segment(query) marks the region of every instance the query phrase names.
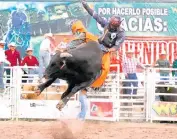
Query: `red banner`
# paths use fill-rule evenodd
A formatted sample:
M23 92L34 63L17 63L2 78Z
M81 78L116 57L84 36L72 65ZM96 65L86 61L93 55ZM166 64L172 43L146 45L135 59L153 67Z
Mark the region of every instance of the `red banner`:
M97 117L113 117L113 103L111 102L90 102L90 116Z
M124 55L126 51L131 50L133 50L135 53L135 57L143 64L148 64L152 65L158 58L159 60L159 55L163 49L164 50L165 50L167 54L167 58L170 62L171 64L174 60L175 59L175 55L177 55L177 42L176 37L157 37L153 38L149 37L127 37L120 50L118 53L120 61L122 59L122 55ZM57 43L58 43L64 40L64 38L68 38L68 42L72 40L72 36L70 35L57 35L55 36Z
M133 40L127 40L123 45L119 53L120 57L120 59L122 55L126 53L125 52L129 50L133 50L135 52L135 56L140 62L144 64L148 64L152 65L158 58L159 60L159 55L161 52L161 51L165 50L167 54L167 58L170 62L171 64L174 61L175 57L176 54L177 56L177 42L172 40L137 40L139 41Z

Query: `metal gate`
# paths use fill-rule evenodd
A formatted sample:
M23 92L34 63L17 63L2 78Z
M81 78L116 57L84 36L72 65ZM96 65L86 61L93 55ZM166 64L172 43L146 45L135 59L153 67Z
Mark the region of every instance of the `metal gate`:
M9 76L5 76L4 81L5 82L8 80L11 82L9 83L5 83L5 87L5 91L4 92L0 92L1 96L0 97L0 119L13 119L15 116L14 109L15 111L15 96L16 92L14 91L16 91L13 85L15 83L13 83L15 80L16 79L12 76L13 70L14 69L10 68L10 74Z
M30 75L26 75L28 76L28 79L24 78L22 78L21 74L20 76L21 68L19 67L18 66L14 72L17 72L14 74L18 75L18 79L16 85L16 109L15 114L18 119L45 119L72 118L76 118L80 110L79 102L76 97L76 95L71 98L73 100L70 100L64 108L60 112L56 107L56 106L59 101L60 100L50 100L44 99L46 100L26 99L22 99L21 96L22 93L26 93L31 94L29 93L34 93L34 91L26 91L22 90L22 86L27 85L32 86L36 86L38 85L37 81L36 83L30 83L27 81L26 83L22 83L22 80L31 80L31 77L29 78ZM46 96L50 94L62 94L63 92L56 92L46 91L48 92L43 91L42 94L44 94ZM55 83L50 86L59 86L66 85L66 83L62 83L60 82L59 84ZM34 79L34 74L32 78Z
M129 80L125 79L124 75L120 75L118 79L118 84L119 84L117 89L118 91L118 100L117 100L119 104L118 105L118 113L117 120L120 121L137 121L135 120L141 121L148 120L147 114L148 116L147 101L147 82L146 77L147 72L143 72L145 73L139 73L137 74L138 80ZM125 84L127 82L138 82L138 87L132 87L134 86L128 87L126 87ZM131 95L127 93L127 89L131 89L132 91ZM133 90L133 89L137 89L137 94L133 95Z

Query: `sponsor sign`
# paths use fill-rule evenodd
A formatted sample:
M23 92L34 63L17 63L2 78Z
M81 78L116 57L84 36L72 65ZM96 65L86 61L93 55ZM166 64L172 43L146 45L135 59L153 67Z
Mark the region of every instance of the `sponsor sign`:
M171 102L154 102L152 108L154 112L153 113L154 116L159 117L171 117L169 118L173 117L177 117L177 103L173 102L175 103Z
M101 102L91 101L90 104L90 116L97 117L106 117L110 118L113 117L113 102Z

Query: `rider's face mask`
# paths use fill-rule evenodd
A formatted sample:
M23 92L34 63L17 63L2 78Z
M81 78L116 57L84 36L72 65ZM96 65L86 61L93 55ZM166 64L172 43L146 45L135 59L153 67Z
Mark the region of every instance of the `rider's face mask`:
M76 31L76 32L72 34L76 37L78 37L80 34L80 32Z

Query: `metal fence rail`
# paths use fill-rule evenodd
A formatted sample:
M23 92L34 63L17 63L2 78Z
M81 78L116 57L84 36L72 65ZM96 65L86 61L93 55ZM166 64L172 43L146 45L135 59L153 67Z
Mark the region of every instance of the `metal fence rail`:
M170 88L177 90L176 79L170 75L165 82L158 77L157 69L149 68L143 72L138 74L139 80L132 80L132 82L138 82L138 87L125 87L123 83L130 81L125 79L122 73L118 73L110 74L102 88L98 91L89 90L88 94L88 102L89 106L87 114L87 119L97 120L116 121L128 120L129 121L148 121L152 122L157 120L158 121L177 121L176 114L177 116L177 102L172 101L165 101L159 100L159 96L163 96L177 97L177 91L169 93ZM25 79L21 68L25 67L12 67L10 76L5 76L5 83L9 78L11 83L6 83L6 87L5 91L3 95L0 99L0 119L19 119L24 118L30 119L34 118L43 119L73 118L76 118L80 110L80 104L78 100L78 94L74 95L71 100L65 108L60 112L54 107L58 102L58 96L64 92L50 89L52 88L47 88L43 94L45 99L24 99L21 94L32 94L35 92L32 90L25 90L24 88L29 86L34 88L37 84L37 75L31 75L25 74L29 77ZM55 88L59 87L67 86L66 82L63 81L59 83L54 83L51 85ZM135 95L126 93L126 89L137 89L137 94ZM167 88L166 92L157 91L158 88ZM48 100L50 95L54 95L57 99ZM29 82L33 78L35 82ZM177 69L167 69L170 70L177 70ZM161 70L167 70L166 68ZM27 82L21 82L25 80Z

